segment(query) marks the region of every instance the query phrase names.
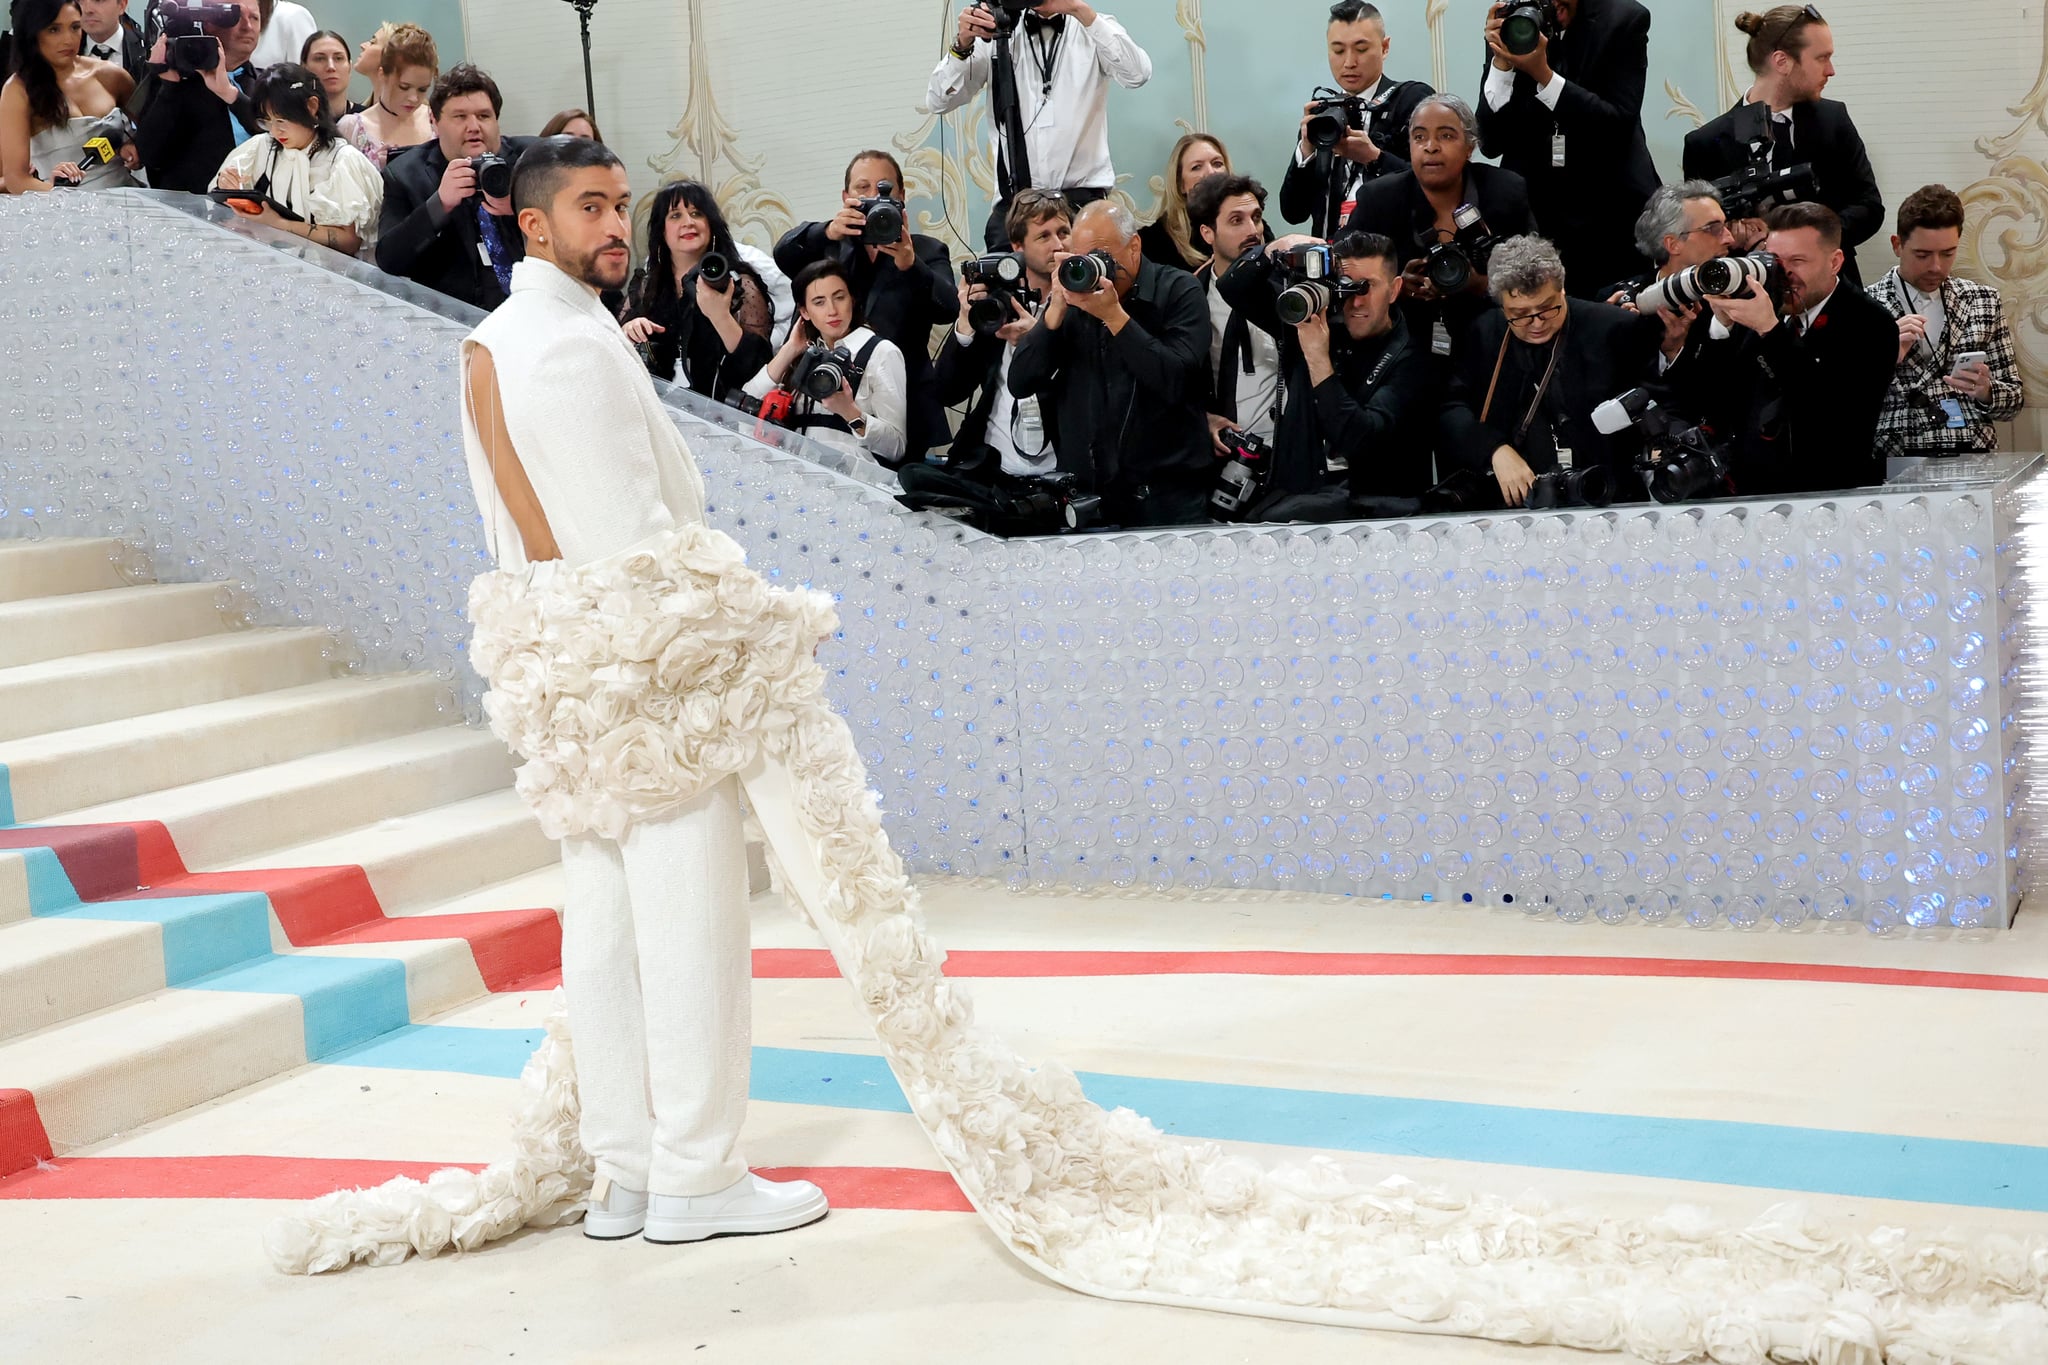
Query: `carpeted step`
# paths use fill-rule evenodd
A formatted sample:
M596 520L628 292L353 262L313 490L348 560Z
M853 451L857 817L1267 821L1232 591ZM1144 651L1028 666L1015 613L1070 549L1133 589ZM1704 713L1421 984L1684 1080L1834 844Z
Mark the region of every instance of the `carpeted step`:
M0 541L0 602L12 602L123 587L127 585L117 565L126 547L116 539L66 539L31 541Z
M0 669L86 653L131 648L227 632L232 627L217 605L224 590L218 583L160 584L113 588L0 604Z
M42 917L0 926L0 1041L163 989L166 984L161 934L152 923Z
M8 772L16 821L35 822L69 811L436 726L445 721L437 706L446 686L430 675L336 678L281 690L0 743L0 765Z
M312 683L334 675L328 656L333 637L324 629L294 628L243 631L128 649L83 654L0 670L0 741L93 725Z

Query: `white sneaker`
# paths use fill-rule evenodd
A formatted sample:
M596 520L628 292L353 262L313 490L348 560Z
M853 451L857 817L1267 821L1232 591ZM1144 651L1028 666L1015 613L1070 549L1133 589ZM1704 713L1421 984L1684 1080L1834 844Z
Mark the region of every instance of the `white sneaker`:
M600 1180L594 1188L584 1219L584 1236L598 1240L616 1240L628 1238L640 1233L647 1220L649 1198L645 1192L632 1190L614 1181Z
M800 1227L825 1217L829 1208L825 1195L816 1185L806 1181L772 1182L750 1173L724 1190L707 1196L683 1197L654 1194L645 1219L644 1235L647 1241L663 1244L688 1243L721 1236L774 1233Z

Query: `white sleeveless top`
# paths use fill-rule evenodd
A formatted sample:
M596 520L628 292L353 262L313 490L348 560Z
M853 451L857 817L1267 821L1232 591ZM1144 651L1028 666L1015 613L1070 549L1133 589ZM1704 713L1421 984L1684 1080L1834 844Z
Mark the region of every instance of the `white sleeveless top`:
M510 298L461 343L464 376L474 345L491 352L507 430L567 566L577 567L610 557L677 526L703 522L703 482L671 415L658 399L644 364L594 290L543 260L527 258L514 265ZM466 381L461 397L466 465L486 531L486 543L500 569L522 569L527 563L520 534L500 495L468 401Z

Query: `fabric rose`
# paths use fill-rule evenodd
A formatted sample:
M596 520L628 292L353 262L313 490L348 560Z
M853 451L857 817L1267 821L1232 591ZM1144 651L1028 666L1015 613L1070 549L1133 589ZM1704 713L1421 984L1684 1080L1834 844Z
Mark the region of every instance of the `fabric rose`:
M1669 1293L1659 1291L1646 1294L1632 1308L1626 1325L1624 1339L1628 1349L1652 1365L1679 1365L1694 1358L1701 1350L1700 1325L1691 1307L1682 1299Z
M1762 1325L1742 1314L1722 1313L1709 1318L1703 1329L1703 1343L1710 1358L1718 1365L1765 1365L1770 1345L1769 1337Z
M1622 1315L1613 1304L1599 1298L1575 1297L1556 1303L1550 1309L1552 1326L1557 1344L1592 1351L1615 1351L1620 1349L1624 1334Z

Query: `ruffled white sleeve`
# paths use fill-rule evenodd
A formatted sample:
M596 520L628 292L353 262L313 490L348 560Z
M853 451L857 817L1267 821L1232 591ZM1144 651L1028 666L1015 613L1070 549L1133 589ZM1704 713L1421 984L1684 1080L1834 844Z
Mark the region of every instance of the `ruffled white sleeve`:
M309 221L322 226L354 228L366 248L372 245L381 209L384 189L382 176L364 153L345 142L336 141L321 155L309 200Z
M220 174L231 169L240 175L240 188L252 188L270 158L273 141L267 133L259 133L238 145L227 157L208 188L220 189Z

